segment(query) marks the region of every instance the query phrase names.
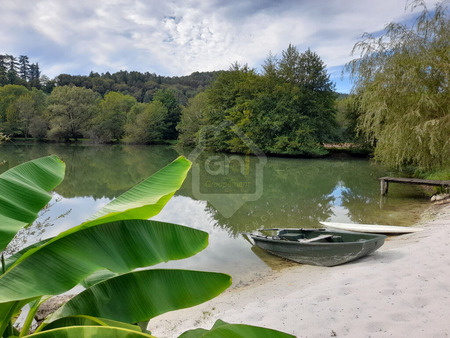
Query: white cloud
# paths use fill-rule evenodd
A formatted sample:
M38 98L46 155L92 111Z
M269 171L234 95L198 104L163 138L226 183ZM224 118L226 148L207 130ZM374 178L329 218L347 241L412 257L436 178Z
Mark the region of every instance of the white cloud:
M33 1L18 0L2 4L0 40L0 52L16 55L27 54L33 62L39 62L44 73L52 77L60 73L87 74L92 70L100 72L113 72L122 69L154 72L163 75L182 75L197 71L226 69L234 60L258 68L269 51L280 56L282 50L292 43L302 51L309 47L317 53L329 67L341 66L350 60L351 49L362 33L379 31L389 22L402 20L409 14L405 12L405 0L339 0L319 1L315 0L293 1L205 1L107 0L79 0L75 1L39 0Z

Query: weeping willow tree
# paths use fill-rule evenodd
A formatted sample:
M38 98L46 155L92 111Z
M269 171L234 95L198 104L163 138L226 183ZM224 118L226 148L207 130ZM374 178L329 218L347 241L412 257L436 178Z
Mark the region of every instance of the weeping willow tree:
M415 1L407 5L412 10L421 6L422 12L410 27L404 24L390 23L385 28L384 34L380 37L364 34L363 39L354 46L353 55L360 55L345 66L354 80L353 92L358 96L360 114L357 127L375 146L375 158L387 164L398 168L408 165L427 170L445 167L450 167L450 95L449 91L450 53L450 24L447 1L439 3L432 11L428 11L423 1Z

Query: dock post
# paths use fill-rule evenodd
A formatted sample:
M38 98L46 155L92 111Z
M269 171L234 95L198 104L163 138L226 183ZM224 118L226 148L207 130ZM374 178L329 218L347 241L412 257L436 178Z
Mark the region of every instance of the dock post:
M388 181L384 180L385 179L380 179L381 189L381 195L383 196L387 195L388 191L388 185L389 185Z

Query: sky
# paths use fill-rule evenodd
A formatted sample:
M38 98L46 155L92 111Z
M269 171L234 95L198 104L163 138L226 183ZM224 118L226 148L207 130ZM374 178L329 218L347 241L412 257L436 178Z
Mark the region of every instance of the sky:
M379 34L388 23L410 21L417 11L405 10L406 0L224 0L189 0L183 1L153 0L0 0L0 54L27 55L32 63L38 63L42 74L52 78L60 74L87 75L92 71L102 73L123 70L155 73L164 76L177 76L188 75L196 71L226 70L236 61L258 70L270 52L280 58L283 51L292 43L301 53L309 48L318 54L324 62L338 92L348 93L352 85L348 78L341 79L342 66L358 55L351 56L352 48L365 32ZM425 1L430 10L434 7L435 1Z

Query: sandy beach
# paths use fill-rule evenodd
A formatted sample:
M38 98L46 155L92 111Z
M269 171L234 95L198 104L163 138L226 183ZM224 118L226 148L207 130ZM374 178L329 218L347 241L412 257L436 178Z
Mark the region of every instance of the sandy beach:
M249 284L232 287L214 299L198 306L165 314L150 321L148 328L156 337L175 337L187 330L200 327L209 329L218 318L230 323L242 323L275 329L301 337L448 337L450 333L450 203L431 206L417 225L425 229L421 232L388 238L384 246L371 255L351 263L330 268L304 265L295 265L282 269Z

